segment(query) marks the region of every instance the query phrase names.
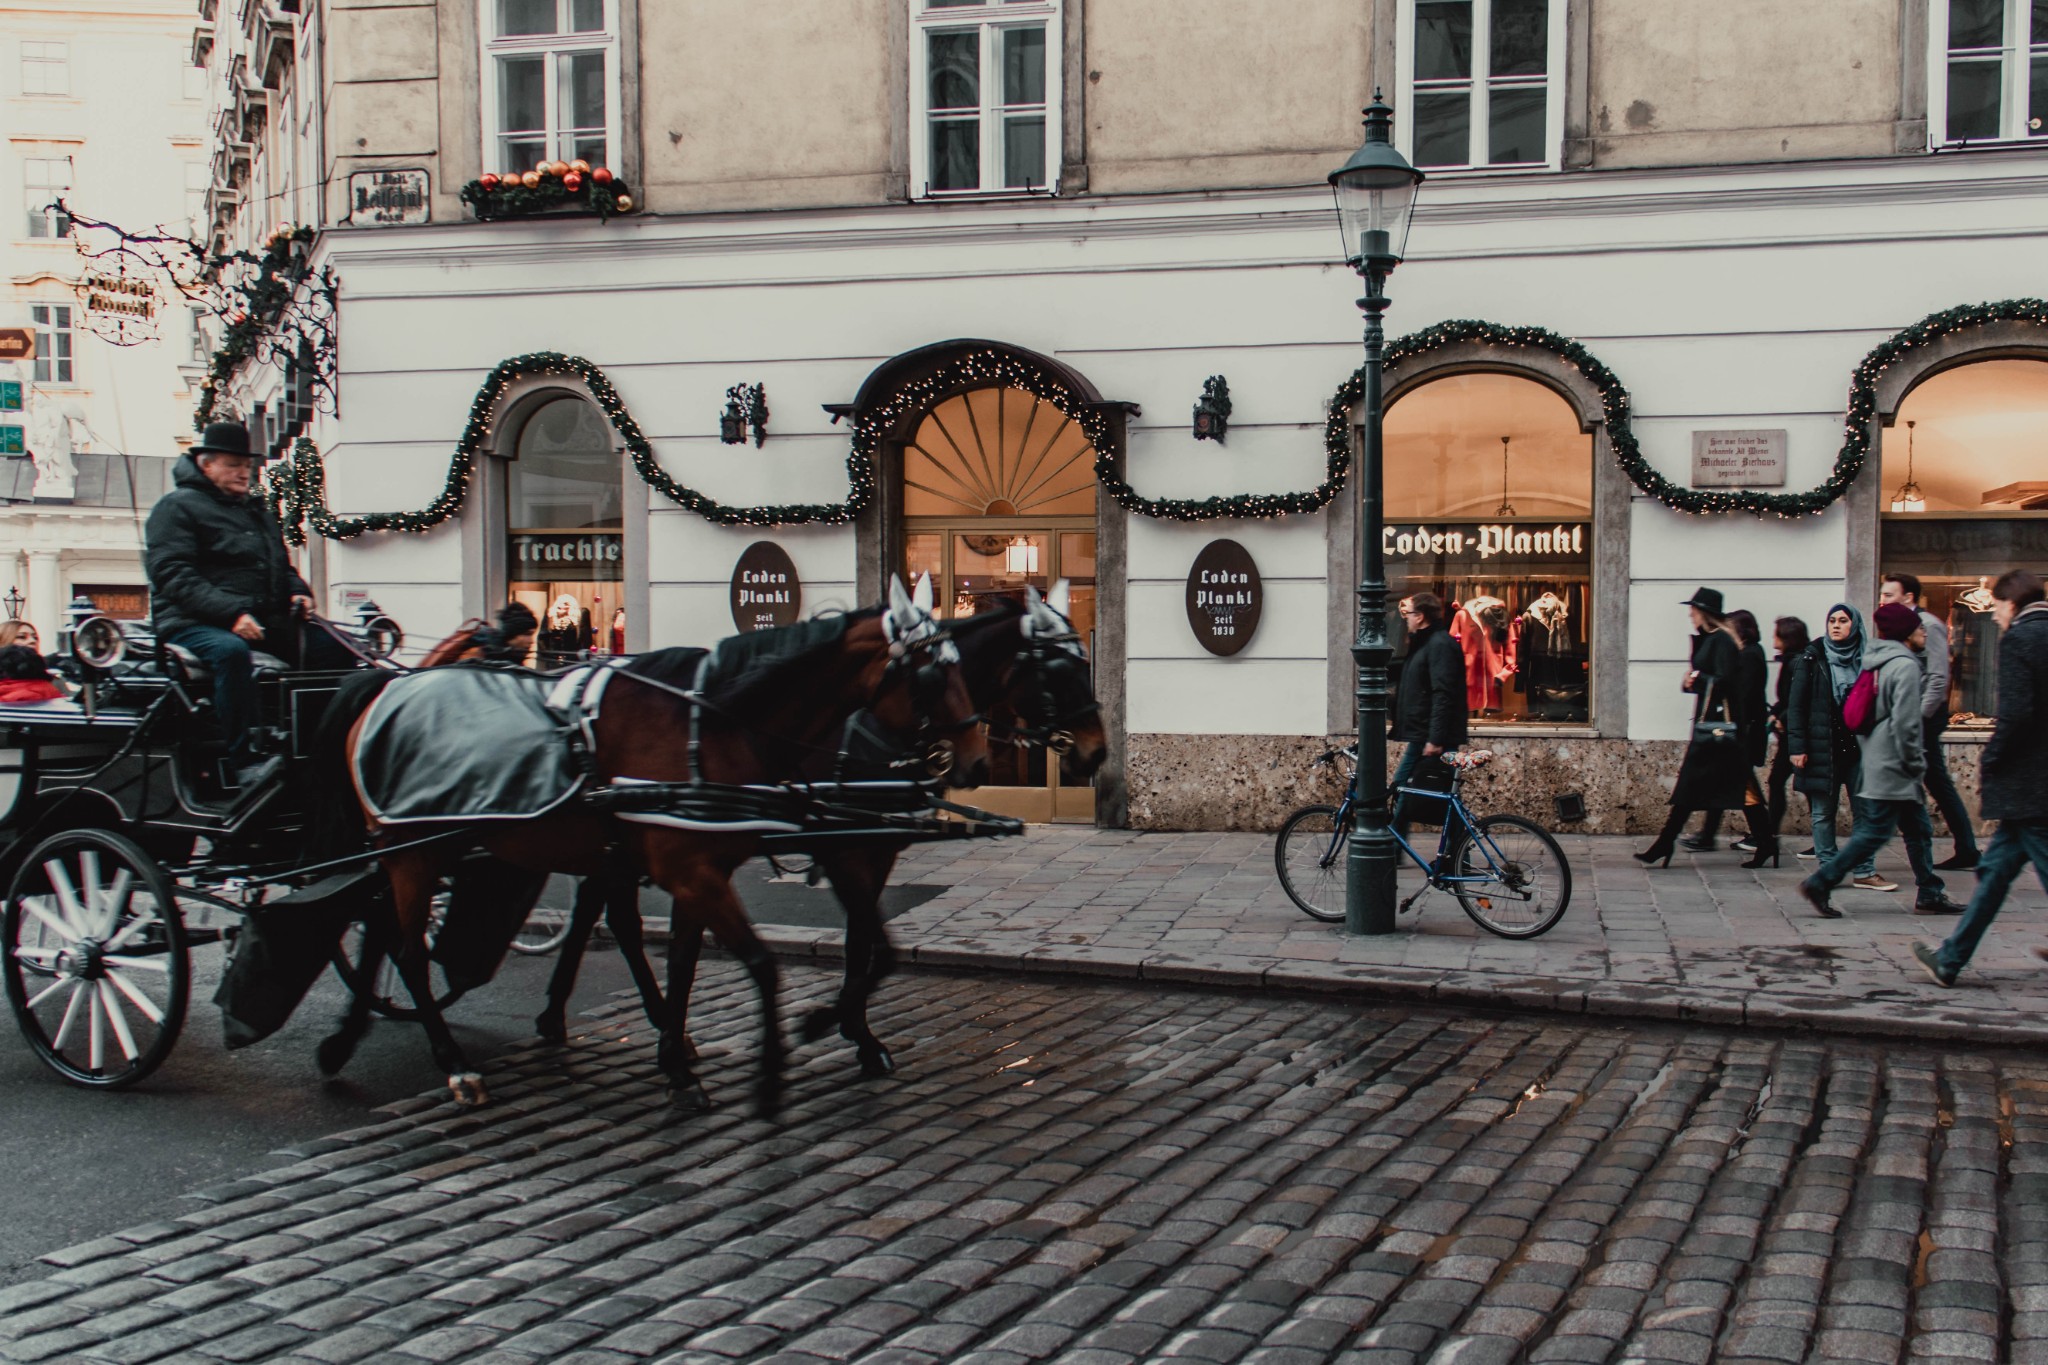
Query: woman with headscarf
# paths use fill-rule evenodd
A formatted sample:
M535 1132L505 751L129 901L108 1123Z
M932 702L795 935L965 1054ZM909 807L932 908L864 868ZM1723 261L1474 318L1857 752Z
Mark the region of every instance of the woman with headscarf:
M1813 857L1825 863L1838 849L1837 814L1843 792L1854 796L1860 749L1842 716L1842 704L1862 668L1867 643L1862 615L1848 603L1838 603L1829 609L1823 635L1792 661L1785 711L1786 745L1794 771L1793 786L1808 797L1812 815ZM1872 889L1883 884L1872 861L1853 869L1852 884Z
M1688 744L1670 801L1671 811L1652 848L1632 855L1640 862L1669 864L1678 835L1693 812L1745 809L1746 790L1756 782L1742 738L1744 719L1742 645L1730 623L1719 591L1702 586L1686 602L1695 630L1683 689L1696 695L1693 737ZM1762 807L1755 807L1750 817L1750 835L1766 856L1775 856L1775 837L1762 820ZM1718 738L1702 732L1702 721L1727 722L1737 733Z
M537 636L538 664L543 669L562 667L576 662L591 646L591 634L588 612L580 607L576 599L568 594L562 594L555 600Z

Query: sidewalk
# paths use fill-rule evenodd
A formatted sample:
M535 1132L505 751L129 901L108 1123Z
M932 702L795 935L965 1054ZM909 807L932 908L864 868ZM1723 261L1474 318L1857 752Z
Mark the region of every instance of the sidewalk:
M1570 909L1560 925L1533 942L1506 941L1483 932L1442 892L1424 897L1392 936L1358 938L1299 913L1276 883L1270 834L1164 834L1039 825L1020 838L912 847L891 882L944 888L889 924L905 963L1340 992L1365 1000L1454 1004L2006 1044L2048 1044L2048 967L2031 950L2048 944L2048 898L2030 870L2021 877L1973 963L1953 990L1932 985L1910 955L1914 940L1944 937L1956 918L1914 916L1912 881L1896 844L1878 862L1898 893L1843 890L1833 898L1844 918L1822 920L1797 896L1796 883L1815 865L1786 856L1782 870L1744 871L1736 853L1680 854L1668 869L1643 869L1628 856L1638 839L1578 836L1561 838L1575 877ZM763 938L786 957L840 958L840 930L763 925ZM1967 902L1975 874L1945 874L1951 897ZM1402 895L1420 885L1413 865L1404 865Z

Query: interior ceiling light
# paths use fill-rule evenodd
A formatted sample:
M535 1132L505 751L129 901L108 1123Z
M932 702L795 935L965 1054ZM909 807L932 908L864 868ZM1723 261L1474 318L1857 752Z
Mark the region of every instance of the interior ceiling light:
M1512 518L1518 514L1508 498L1509 450L1511 437L1504 436L1500 438L1503 450L1503 461L1501 501L1495 512L1497 518Z
M1905 481L1893 495L1890 504L1890 510L1895 513L1913 513L1924 512L1927 506L1924 494L1914 477L1914 420L1908 420L1908 469Z

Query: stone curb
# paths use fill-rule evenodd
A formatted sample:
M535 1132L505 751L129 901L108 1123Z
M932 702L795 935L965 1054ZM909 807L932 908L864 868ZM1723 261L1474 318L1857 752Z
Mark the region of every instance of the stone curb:
M2048 1045L2048 1022L2036 1023L1909 1000L1874 1000L1816 992L1788 991L1738 993L1596 979L1506 976L1487 973L1250 957L1191 956L1106 948L955 937L943 941L903 943L898 949L905 965L941 969L1158 981L1192 985L1346 995L1373 1003L1431 1004L1747 1028L1807 1031L1841 1036L1943 1041L1996 1046ZM837 931L757 925L762 941L779 956L843 962L843 940Z

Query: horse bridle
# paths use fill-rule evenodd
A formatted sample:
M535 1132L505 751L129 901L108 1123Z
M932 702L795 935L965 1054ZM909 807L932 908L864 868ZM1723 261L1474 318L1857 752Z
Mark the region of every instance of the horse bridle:
M944 779L955 763L955 751L951 736L982 723L984 718L978 711L952 723L939 723L934 717L946 688L946 669L958 667L962 659L951 628L928 614L901 635L892 613L883 614L883 628L889 643L889 660L864 710L875 717L874 706L893 681L908 672L911 704L918 726L901 749L908 757L894 767L920 760L928 776ZM843 749L839 757L843 763L850 755ZM892 739L902 732L891 732Z
M1053 688L1054 671L1059 668L1088 668L1084 641L1066 617L1047 607L1042 608L1059 618L1065 630L1054 634L1027 633L1028 647L1017 657L1036 685L1037 718L1020 715L1026 723L1018 725L989 721L989 736L991 743L1007 743L1019 749L1037 745L1063 756L1071 751L1076 741L1070 725L1098 714L1101 708L1089 689L1087 703L1063 711ZM1028 628L1033 618L1028 614L1023 621Z

